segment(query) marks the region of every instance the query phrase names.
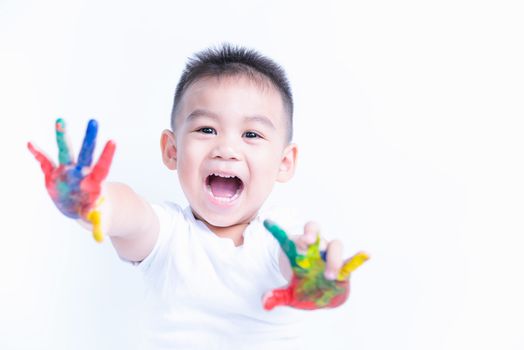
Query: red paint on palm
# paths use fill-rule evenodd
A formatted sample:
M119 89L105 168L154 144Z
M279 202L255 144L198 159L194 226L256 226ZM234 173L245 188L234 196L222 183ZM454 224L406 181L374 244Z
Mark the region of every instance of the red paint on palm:
M319 306L318 300L322 297L322 291L319 290L315 293L302 293L299 291L304 290L304 280L294 275L289 285L285 288L276 289L266 294L263 300L263 306L266 310L270 310L277 306L288 306L300 309L311 310L319 309L320 307L329 308L340 306L346 301L349 296L350 289L348 280L344 281L334 281L338 289L343 290L343 292L334 296L324 306Z

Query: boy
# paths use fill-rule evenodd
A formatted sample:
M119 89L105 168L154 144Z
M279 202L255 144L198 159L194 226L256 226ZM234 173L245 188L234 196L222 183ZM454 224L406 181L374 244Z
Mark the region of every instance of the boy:
M292 277L289 245L283 245L285 252L281 251L278 243L264 228L258 211L270 193L275 182L285 182L292 178L296 166L297 146L291 142L293 105L291 92L284 71L274 62L251 50L224 45L217 49L211 49L198 53L188 62L176 90L171 121L172 130L164 130L161 135L162 160L168 169L177 171L180 183L190 206L184 210L175 204L152 205L133 192L128 186L118 183L101 183L107 174L115 147L112 142L108 142L97 164L90 168L97 128L95 121L90 121L78 162L74 165L67 146L63 121L57 120L57 139L60 151L60 166L56 167L29 143L30 150L40 162L46 176L46 186L56 205L66 215L92 225L95 239L101 240L101 231L108 234L120 258L138 265L144 273L148 288L151 313L148 348L295 348L296 323L287 308L278 308L270 312L265 310L281 304L294 306L288 289L272 290L286 284ZM328 282L336 279L343 264L341 243L337 240L321 244L326 252L324 277ZM304 252L317 241L318 229L314 223L307 223L303 235L293 238L298 250ZM346 289L341 302L348 296Z

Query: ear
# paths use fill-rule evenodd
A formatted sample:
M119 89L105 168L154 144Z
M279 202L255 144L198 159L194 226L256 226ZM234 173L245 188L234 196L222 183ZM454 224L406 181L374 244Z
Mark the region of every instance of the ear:
M171 170L175 170L177 166L177 151L174 133L170 130L165 129L162 133L161 136L161 147L162 157L163 161L167 168Z
M290 144L283 150L282 157L277 178L277 181L282 182L286 182L292 178L294 174L296 166L297 156L298 152L298 148L296 144Z

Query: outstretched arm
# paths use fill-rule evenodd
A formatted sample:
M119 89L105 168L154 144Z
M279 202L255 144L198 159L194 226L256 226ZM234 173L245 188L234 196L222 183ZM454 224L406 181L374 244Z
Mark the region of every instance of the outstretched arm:
M115 144L111 141L107 142L98 161L91 167L98 126L95 120L89 121L84 140L77 162L74 162L72 152L67 141L64 121L60 118L56 122L56 135L59 152L59 165L57 166L46 156L29 142L28 148L40 164L45 176L45 184L48 192L58 209L66 216L75 219L79 219L83 226L88 226L92 230L95 241L102 242L104 232L110 236L118 254L124 259L132 261L139 261L146 257L153 247L158 235L159 227L158 220L150 205L127 186L119 183L103 183L108 173L115 150Z
M107 229L105 230L111 239L113 245L119 256L125 260L139 262L149 255L153 248L158 237L159 231L159 221L150 204L137 194L127 185L120 183L107 183L103 185L103 196L108 200L100 206L103 211L102 216L107 218Z

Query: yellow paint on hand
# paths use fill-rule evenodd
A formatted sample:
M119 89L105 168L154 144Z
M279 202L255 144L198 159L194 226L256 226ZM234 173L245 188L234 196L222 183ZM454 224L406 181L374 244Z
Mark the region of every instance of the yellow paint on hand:
M338 275L337 278L338 281L344 281L348 279L351 273L357 269L359 267L366 261L370 258L369 257L366 253L362 252L359 252L352 257L347 261L345 263L340 270Z
M92 234L93 232L93 238L99 243L103 241L103 235L101 227L101 215L100 211L96 210L91 210L87 215L87 219L92 225L93 229Z
M311 267L311 263L309 259L306 257L297 257L296 262L298 266L304 269L307 269Z
M320 242L320 235L317 235L316 242L310 245L309 245L305 255L301 255L297 256L296 261L297 265L305 269L307 269L311 268L313 260L321 260L319 248Z

